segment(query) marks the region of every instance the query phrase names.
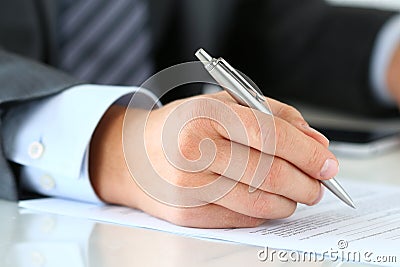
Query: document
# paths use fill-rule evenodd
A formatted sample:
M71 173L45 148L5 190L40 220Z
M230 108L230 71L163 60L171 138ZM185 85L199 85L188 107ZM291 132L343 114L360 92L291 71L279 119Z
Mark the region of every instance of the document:
M177 226L150 216L140 211L124 207L91 204L62 199L51 198L25 201L20 201L20 207L34 210L90 219L98 221L113 223L129 226L146 228L194 237L234 242L263 247L266 253L261 253L259 257L267 258L268 248L275 249L282 249L289 253L300 252L310 257L339 258L346 261L365 262L378 265L389 266L397 266L400 262L400 188L393 186L383 186L358 182L341 182L352 197L357 207L355 210L348 207L327 191L323 200L318 205L311 207L300 204L294 215L286 219L274 220L269 221L259 227L253 228L227 229L197 229Z

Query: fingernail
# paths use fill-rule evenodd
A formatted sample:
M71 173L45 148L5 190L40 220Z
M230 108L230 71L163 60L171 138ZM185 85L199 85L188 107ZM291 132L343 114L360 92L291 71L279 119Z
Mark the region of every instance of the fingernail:
M303 124L302 127L306 130L310 132L318 135L325 140L326 140L326 141L329 145L329 139L326 137L321 133L313 128L306 124Z
M331 178L337 174L338 172L338 162L332 159L327 159L324 164L321 170L320 174L321 178Z
M322 199L324 195L325 189L324 191L324 187L321 186L320 191L320 193L318 197L312 204L313 205L315 205L319 203Z

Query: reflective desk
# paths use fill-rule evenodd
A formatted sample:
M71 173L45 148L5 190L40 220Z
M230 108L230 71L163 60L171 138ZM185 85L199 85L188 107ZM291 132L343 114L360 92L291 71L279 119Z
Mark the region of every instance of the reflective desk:
M16 203L0 201L0 266L14 267L19 266L66 266L70 267L91 266L169 266L173 267L186 266L338 266L367 266L359 264L324 262L282 262L278 260L263 262L258 259L258 251L263 248L229 243L216 242L190 238L157 231L127 227L62 216L33 212L18 208ZM400 184L400 150L382 155L361 159L341 158L341 164L340 179L347 177L387 183Z

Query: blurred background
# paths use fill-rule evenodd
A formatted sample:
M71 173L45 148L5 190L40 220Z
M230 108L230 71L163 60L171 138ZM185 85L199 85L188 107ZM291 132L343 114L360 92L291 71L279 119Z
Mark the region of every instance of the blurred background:
M400 1L396 0L344 0L326 0L327 2L343 6L351 6L368 7L372 7L385 9L390 10L400 10Z

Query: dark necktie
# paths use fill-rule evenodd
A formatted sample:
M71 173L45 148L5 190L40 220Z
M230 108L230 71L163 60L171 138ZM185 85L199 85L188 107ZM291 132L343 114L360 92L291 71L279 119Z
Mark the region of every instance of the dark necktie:
M148 10L147 1L139 0L63 0L60 9L59 31L60 51L60 68L86 82L102 84L127 85L139 85L152 74L153 66L150 57L151 34L148 25Z

